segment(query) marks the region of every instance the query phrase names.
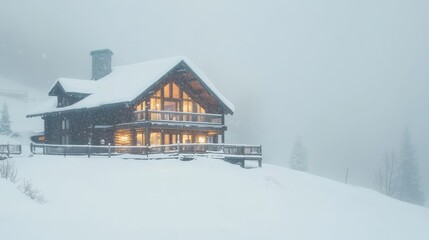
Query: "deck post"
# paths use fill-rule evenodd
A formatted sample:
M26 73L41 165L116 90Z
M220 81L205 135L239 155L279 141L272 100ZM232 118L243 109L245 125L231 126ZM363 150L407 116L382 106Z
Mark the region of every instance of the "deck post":
M258 159L258 164L259 168L262 168L262 159Z
M108 158L112 157L111 156L111 143L108 143Z
M90 146L90 144L88 144L88 158L90 158L91 151Z
M150 145L150 139L149 130L148 126L146 126L145 131L145 145L148 146Z
M180 153L180 141L178 141L177 144L177 152L179 156Z
M9 158L10 152L10 146L8 141L7 146L7 155Z
M46 147L44 142L42 148L43 155L46 155Z
M151 106L147 103L146 102L145 111L145 116L144 120L146 121L150 120L149 110L149 106Z
M148 158L149 154L149 146L150 145L146 144L146 155Z

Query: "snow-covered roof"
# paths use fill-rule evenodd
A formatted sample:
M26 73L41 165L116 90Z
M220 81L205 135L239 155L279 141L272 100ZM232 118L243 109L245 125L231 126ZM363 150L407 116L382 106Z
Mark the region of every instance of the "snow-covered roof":
M79 79L65 78L59 78L54 84L51 88L50 92L51 91L59 84L63 89L66 93L79 93L90 94L95 93L102 83L103 82L95 81L83 80Z
M125 103L129 103L134 100L149 88L155 84L166 74L170 71L177 65L183 62L190 67L193 72L198 76L201 81L226 108L228 108L229 112L233 113L235 109L234 105L224 96L218 91L214 85L202 71L185 56L179 56L168 58L149 61L124 66L114 67L111 73L104 77L96 81L92 80L83 80L62 78L57 81L53 87L59 82L66 92L70 92L87 93L91 95L69 106L58 108L56 105L52 108L52 102L38 108L28 114L28 117L37 116L50 113L81 109L93 108L110 104Z

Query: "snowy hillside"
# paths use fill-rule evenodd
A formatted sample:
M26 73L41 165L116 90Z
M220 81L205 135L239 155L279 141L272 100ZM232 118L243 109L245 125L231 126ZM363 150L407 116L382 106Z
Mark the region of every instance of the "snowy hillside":
M6 78L0 76L0 112L3 107L3 103L7 103L10 117L12 131L17 132L21 134L26 135L32 132L38 132L43 131L43 121L39 118L33 118L29 119L25 117L30 110L34 108L47 99L47 95L36 89L29 89L28 87Z
M232 239L330 239L426 239L429 234L429 210L391 199L370 190L335 182L330 180L291 170L266 164L261 168L244 169L219 160L201 158L197 160L184 162L176 160L140 161L115 158L99 158L48 156L22 157L13 158L20 177L32 180L35 187L42 191L47 203L41 205L30 200L16 189L10 182L0 181L0 229L3 240L32 239L81 239Z

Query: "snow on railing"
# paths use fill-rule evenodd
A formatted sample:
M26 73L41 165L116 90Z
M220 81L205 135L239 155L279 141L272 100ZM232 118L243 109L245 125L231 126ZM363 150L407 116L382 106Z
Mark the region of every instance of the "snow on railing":
M134 114L136 121L166 121L194 123L214 124L219 125L223 124L223 114L199 113L184 112L170 111L146 110L142 110L140 111L135 111Z
M22 152L22 146L18 144L0 144L0 154L6 154L8 157L11 154L21 154Z
M216 155L221 158L238 159L243 161L243 167L244 165L244 159L251 160L258 160L261 167L262 155L262 145L230 144L206 143L183 143L164 145L138 146L114 146L109 144L107 145L69 145L43 144L31 143L30 147L33 154L58 155L86 155L89 157L92 155L102 155L110 157L113 155L122 154L126 154L143 155L149 157L149 155L162 154L169 156L190 155Z

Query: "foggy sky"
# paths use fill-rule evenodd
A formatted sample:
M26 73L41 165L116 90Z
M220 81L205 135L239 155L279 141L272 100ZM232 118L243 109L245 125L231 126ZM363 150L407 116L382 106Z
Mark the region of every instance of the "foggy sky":
M114 52L113 62L115 66L182 54L188 56L236 106L236 112L232 118L228 118L229 128L227 142L238 143L263 144L264 160L286 166L294 140L298 134L308 149L310 172L341 181L345 178L346 169L350 168L349 183L373 187L374 170L385 152L394 149L398 151L403 130L409 128L419 161L423 185L429 201L429 94L429 1L316 1L174 1L12 1L0 0L0 76L10 78L46 92L57 77L90 78L90 50L109 48Z

